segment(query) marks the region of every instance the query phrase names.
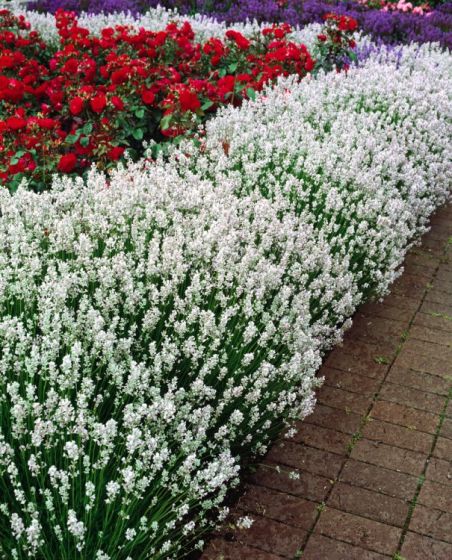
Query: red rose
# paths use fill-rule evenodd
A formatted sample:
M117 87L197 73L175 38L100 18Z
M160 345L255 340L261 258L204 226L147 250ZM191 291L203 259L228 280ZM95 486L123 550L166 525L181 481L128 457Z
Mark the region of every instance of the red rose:
M315 65L315 63L310 56L306 58L305 65L305 69L307 72L311 72L313 69Z
M201 105L199 99L196 94L187 89L183 89L179 94L179 100L181 107L182 111L196 111Z
M99 114L104 110L107 104L107 100L105 95L103 94L99 94L94 97L90 100L90 105L93 111Z
M111 75L111 79L112 83L118 85L122 84L127 81L128 77L128 73L127 69L124 68L119 70L114 71Z
M125 147L121 147L117 146L119 147L114 147L110 149L107 153L107 157L112 161L117 161L123 154L125 150Z
M83 99L79 97L74 97L69 103L69 109L72 115L77 115L81 113L83 109L84 103Z
M354 31L358 28L358 24L356 20L355 19L350 17L348 23L348 30L350 31Z
M151 105L154 101L155 99L155 95L152 91L148 90L144 90L141 95L141 97L144 103L148 105Z
M54 120L50 118L39 118L37 121L38 126L45 129L50 130L56 126L57 122Z
M6 120L6 124L9 129L17 131L25 127L27 123L26 120L20 117L16 117L12 116L14 117L10 117Z
M123 110L124 108L124 103L121 98L117 96L113 96L111 99L111 101L116 110Z
M323 42L326 41L327 38L326 35L322 34L319 34L317 37L319 41Z
M251 42L247 39L240 33L236 31L232 30L228 30L226 33L226 37L232 40L234 40L239 49L243 50L247 50L250 46Z
M58 170L63 172L66 173L70 173L75 168L77 161L76 155L72 153L68 153L70 154L62 155L60 159L58 165Z

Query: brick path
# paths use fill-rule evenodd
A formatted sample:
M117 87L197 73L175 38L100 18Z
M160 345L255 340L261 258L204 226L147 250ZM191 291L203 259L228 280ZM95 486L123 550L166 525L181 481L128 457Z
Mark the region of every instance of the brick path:
M452 560L452 205L440 211L432 220L432 230L424 237L422 245L408 255L404 275L394 284L391 295L380 304L367 304L361 307L342 345L329 355L321 370L326 382L318 393L318 403L313 414L298 425L299 431L294 440L276 442L260 466L247 482L246 488L224 529L213 538L201 560L276 560L280 559L325 560ZM234 519L248 514L255 522L249 530L233 528ZM299 479L288 478L290 472L298 473Z

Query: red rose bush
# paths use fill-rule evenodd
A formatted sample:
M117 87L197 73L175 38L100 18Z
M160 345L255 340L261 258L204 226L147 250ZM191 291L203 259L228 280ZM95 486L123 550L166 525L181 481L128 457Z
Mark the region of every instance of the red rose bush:
M245 99L252 99L265 85L281 77L295 74L301 78L326 66L317 56L315 60L306 47L288 39L292 29L286 24L264 28L258 35L247 37L235 30L227 30L223 39L214 37L198 42L189 23L169 23L163 31L153 31L126 26L105 27L96 36L79 25L75 13L60 11L56 14L59 44L46 43L24 18L3 9L0 13L0 45L2 49L0 60L0 181L14 191L25 177L29 185L37 191L50 187L50 178L54 172L83 175L93 163L101 170L108 170L127 154L134 160L143 154L143 141L173 139L192 132L220 107L227 104L238 105ZM318 53L328 59L329 68L343 68L342 58L350 49L351 26L340 28L342 17L335 26L334 53L323 44Z

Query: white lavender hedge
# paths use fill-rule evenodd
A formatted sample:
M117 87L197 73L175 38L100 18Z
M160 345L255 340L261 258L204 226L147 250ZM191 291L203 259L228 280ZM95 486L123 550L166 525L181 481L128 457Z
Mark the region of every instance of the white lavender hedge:
M449 196L451 167L448 152L450 101L449 56L424 46L416 56L409 48L399 64L369 62L361 70L299 83L290 79L239 110L227 109L210 123L202 150L186 145L166 163L138 164L117 171L110 180L93 171L86 186L80 181L56 180L53 191L38 196L22 188L13 196L0 191L0 558L131 560L178 558L202 545L202 533L226 512L220 506L226 492L236 481L242 459L263 451L287 419L308 414L313 406L314 374L326 347L339 338L348 317L364 296L385 292L414 236L423 231L429 214Z

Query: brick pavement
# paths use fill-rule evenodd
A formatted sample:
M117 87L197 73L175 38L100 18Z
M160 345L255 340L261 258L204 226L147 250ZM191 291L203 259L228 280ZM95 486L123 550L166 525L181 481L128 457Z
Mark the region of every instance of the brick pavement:
M246 482L246 490L234 508L224 528L215 535L202 556L202 560L385 560L452 560L452 204L433 216L431 230L407 257L404 273L393 286L392 292L383 302L363 305L355 316L353 328L346 334L343 345L331 352L320 371L326 382L318 392L318 403L313 414L297 425L299 432L293 440L277 441L254 473ZM255 521L250 529L234 529L234 519L247 515ZM289 478L289 473L297 473L298 479Z

